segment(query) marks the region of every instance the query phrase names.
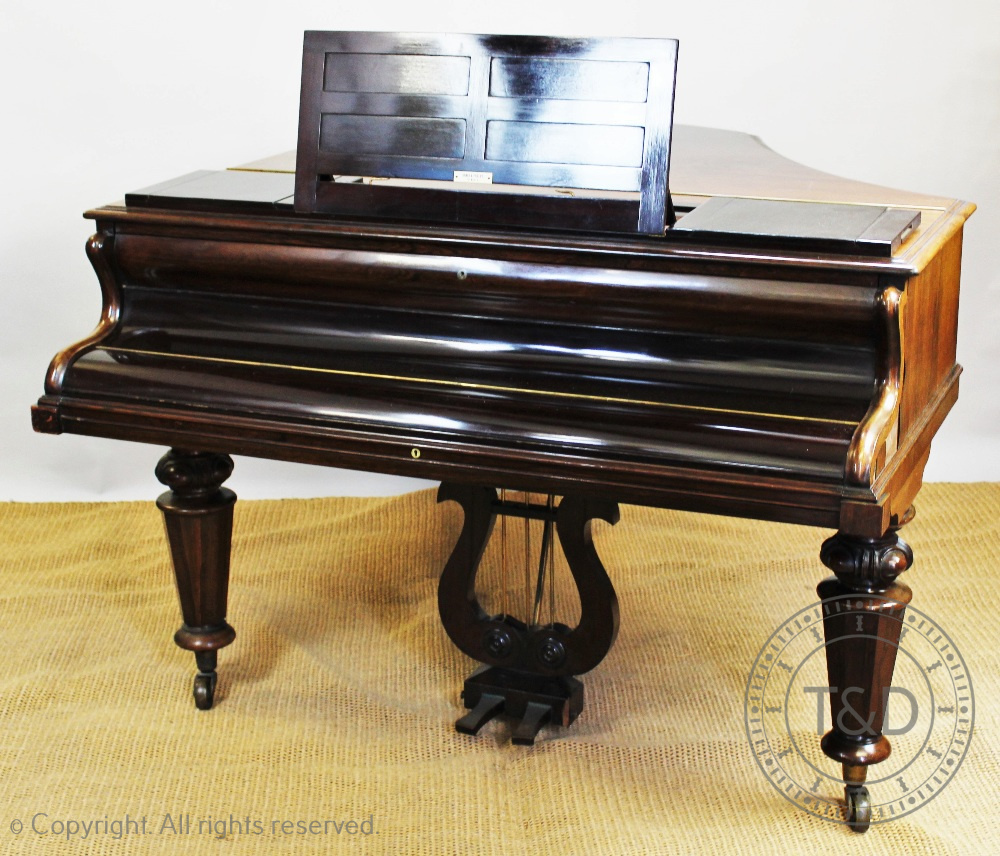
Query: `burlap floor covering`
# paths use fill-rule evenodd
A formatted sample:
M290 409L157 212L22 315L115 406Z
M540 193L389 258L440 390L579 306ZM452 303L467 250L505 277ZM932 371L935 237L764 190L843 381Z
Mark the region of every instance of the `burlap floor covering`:
M172 645L179 614L158 513L152 503L5 505L1 507L3 673L0 679L0 851L7 853L297 853L347 850L400 854L858 853L965 854L998 852L1000 673L995 614L1000 594L1000 484L933 485L923 489L917 518L905 531L917 559L907 577L917 605L945 627L967 661L976 694L975 736L963 765L951 783L921 810L859 836L793 806L772 787L754 760L744 732L744 693L751 664L767 638L789 615L815 601L814 586L826 573L817 560L821 530L627 507L618 526L597 525L598 547L619 591L623 625L614 650L586 680L587 708L570 729L546 729L531 750L509 745L510 724L492 723L475 739L454 733L461 683L473 665L452 647L436 613L435 581L461 524L457 505L437 505L432 491L395 498L239 502L237 511L229 617L239 637L221 656L216 708L200 713L192 704L193 657ZM520 603L519 578L507 581L511 598Z

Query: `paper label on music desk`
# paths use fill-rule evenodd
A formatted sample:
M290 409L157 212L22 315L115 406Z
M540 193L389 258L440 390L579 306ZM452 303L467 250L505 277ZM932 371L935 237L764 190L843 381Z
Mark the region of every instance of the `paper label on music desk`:
M461 182L483 184L493 184L493 175L491 172L463 171L455 170L454 173L454 182Z

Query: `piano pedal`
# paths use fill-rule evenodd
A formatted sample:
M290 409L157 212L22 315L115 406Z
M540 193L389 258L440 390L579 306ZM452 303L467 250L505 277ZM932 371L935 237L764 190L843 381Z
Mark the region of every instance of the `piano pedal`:
M502 712L505 702L504 697L486 693L482 693L474 709L456 721L455 727L458 732L470 735L477 735L483 726Z
M542 727L550 721L553 710L549 705L533 702L529 702L523 717L513 733L511 740L514 745L533 745L536 737Z
M515 745L532 745L542 727L548 724L568 726L576 719L583 707L583 683L573 677L550 677L493 667L481 667L465 681L462 695L465 705L472 710L456 722L456 729L461 733L475 735L490 720L501 714L518 720L511 739Z

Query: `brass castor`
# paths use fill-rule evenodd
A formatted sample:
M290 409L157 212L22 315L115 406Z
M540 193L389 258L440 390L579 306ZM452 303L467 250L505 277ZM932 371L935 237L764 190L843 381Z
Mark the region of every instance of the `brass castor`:
M847 810L846 822L850 829L857 833L865 833L869 828L871 817L871 805L869 793L866 787L849 785L845 789L845 799Z
M216 673L200 673L195 676L194 682L193 693L196 707L200 710L208 710L212 708L214 699L214 691L217 679Z

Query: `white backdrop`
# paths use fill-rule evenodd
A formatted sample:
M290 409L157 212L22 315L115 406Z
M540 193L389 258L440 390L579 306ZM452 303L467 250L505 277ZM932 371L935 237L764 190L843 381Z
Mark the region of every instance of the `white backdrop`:
M99 287L82 250L91 226L79 217L83 209L122 198L124 193L195 169L223 168L295 147L301 33L306 29L364 29L674 37L681 40L675 121L751 131L783 155L818 169L874 183L971 200L981 207L967 226L959 350L965 369L959 403L936 440L926 476L932 480L1000 480L1000 275L993 247L1000 232L1000 33L994 0L841 0L836 5L796 0L533 2L294 2L183 0L160 4L108 0L92 4L69 0L8 0L0 25L3 203L0 212L0 299L3 303L0 500L78 500L152 497L161 489L151 474L160 449L91 438L33 435L28 407L41 393L45 369L54 352L90 331L99 315ZM230 485L243 497L395 493L423 483L240 458Z

